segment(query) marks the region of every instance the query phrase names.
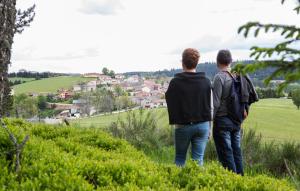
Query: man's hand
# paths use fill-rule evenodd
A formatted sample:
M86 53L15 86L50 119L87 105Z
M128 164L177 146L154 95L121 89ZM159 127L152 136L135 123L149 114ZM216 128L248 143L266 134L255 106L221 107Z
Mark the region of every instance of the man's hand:
M212 126L213 122L211 120L209 123L210 128L209 133L208 140L210 140L212 136L212 129L213 127Z
M244 110L244 118L245 120L248 116L248 114L246 110Z

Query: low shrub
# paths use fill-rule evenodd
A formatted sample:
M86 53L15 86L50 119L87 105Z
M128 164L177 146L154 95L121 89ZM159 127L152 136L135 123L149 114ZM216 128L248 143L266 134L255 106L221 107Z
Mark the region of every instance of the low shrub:
M8 120L9 126L15 133L19 132L20 138L29 133L30 138L24 150L20 175L21 179L17 179L15 174L8 169L6 158L0 155L0 166L1 170L0 179L0 189L5 190L198 190L285 190L296 190L287 180L280 180L263 175L242 177L225 170L216 163L208 163L203 167L199 167L196 163L190 162L183 168L179 168L172 164L160 164L152 161L146 156L123 140L113 138L106 133L98 129L88 128L79 128L34 124L34 125L19 121L20 126L14 125L16 120ZM6 146L4 141L1 145L1 149L5 150ZM5 134L1 133L3 139Z
M291 176L291 172L300 183L300 164L299 160L300 156L300 144L291 142L280 143L270 142L264 142L261 135L256 133L256 131L252 129L248 129L242 131L242 141L241 145L242 147L245 171L251 174L267 174L282 178ZM174 149L173 142L174 138L173 133L173 129L169 127L159 127L156 121L156 117L153 113L140 110L138 114L135 112L129 112L126 119L120 120L120 119L116 122L112 123L108 130L113 136L124 139L133 145L138 149L142 151L153 160L160 163L174 163ZM218 161L215 145L212 138L207 144L205 155L205 161Z
M173 132L167 128L159 128L157 122L156 116L151 112L140 109L138 113L134 111L130 111L128 112L125 120L119 119L111 124L107 130L115 137L125 139L137 148L146 151L155 149L159 149L163 146L172 145L173 143L171 133Z

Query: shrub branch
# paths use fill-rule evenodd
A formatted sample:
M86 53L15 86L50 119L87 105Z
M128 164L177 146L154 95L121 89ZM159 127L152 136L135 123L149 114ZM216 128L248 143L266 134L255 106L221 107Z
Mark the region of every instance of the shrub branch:
M14 148L9 154L13 155L11 156L15 155L15 171L18 175L19 174L21 167L21 165L22 153L25 145L29 139L29 135L26 135L22 142L20 143L19 144L15 136L10 130L5 123L1 117L0 115L0 123L2 127L7 133L9 136L10 141L13 143Z

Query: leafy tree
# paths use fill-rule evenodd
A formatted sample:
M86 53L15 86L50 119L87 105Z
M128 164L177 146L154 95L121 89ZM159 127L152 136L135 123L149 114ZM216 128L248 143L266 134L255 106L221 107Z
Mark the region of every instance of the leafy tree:
M82 113L88 115L86 116L90 116L90 114L92 109L93 103L93 96L91 92L87 92L82 94L81 93L80 102L81 100L80 109Z
M107 94L102 97L101 106L101 110L104 112L112 112L114 108L115 101L112 95L111 94Z
M259 47L255 46L251 48L251 57L254 57L257 62L253 64L249 65L245 65L239 64L234 69L242 73L249 72L253 72L260 69L265 69L271 67L275 69L270 76L269 76L264 80L266 84L269 84L271 80L275 79L279 77L283 77L285 81L279 85L278 90L282 91L287 85L300 79L300 50L294 46L299 42L300 38L300 28L296 26L292 25L270 24L264 24L257 22L249 22L239 28L238 33L243 33L246 39L252 31L256 38L262 30L266 33L270 32L277 33L279 32L284 39L283 41L273 47L269 48L263 47ZM300 0L298 0L298 6L294 9L299 15L300 11ZM280 58L276 59L270 59L275 55L276 55ZM269 60L260 60L261 58L267 59ZM285 0L282 0L283 4Z
M110 76L113 78L115 78L115 73L112 69L109 73L109 77Z
M300 89L295 89L297 90L293 90L291 94L292 99L294 104L295 105L296 105L299 111L300 107Z
M37 99L30 97L25 94L20 94L15 96L14 97L14 109L16 117L27 118L33 117L37 115L38 113Z
M35 15L35 4L31 7L24 11L16 10L16 0L1 0L0 3L0 115L9 115L9 111L12 106L12 98L10 94L11 90L9 86L8 73L8 67L10 63L11 57L11 51L14 37L15 33L22 33L25 27L28 27L33 20Z
M117 97L115 101L116 106L118 110L123 109L125 109L132 106L133 104L129 98L128 96L119 96L121 97Z
M104 67L102 70L102 73L105 75L109 75L109 71L108 68Z
M283 97L285 96L283 92L279 92L275 89L277 88L256 88L256 90L260 99L269 98L278 98Z
M37 99L38 100L37 103L38 101L37 105L38 103L38 108L42 111L46 109L47 105L47 98L45 96L41 95L39 95Z
M117 97L124 95L125 93L120 85L116 85L114 88L114 93L115 91L116 96L119 96Z
M109 70L109 69L105 67L102 69L102 73L105 75L107 75L113 78L115 78L115 72L113 70Z

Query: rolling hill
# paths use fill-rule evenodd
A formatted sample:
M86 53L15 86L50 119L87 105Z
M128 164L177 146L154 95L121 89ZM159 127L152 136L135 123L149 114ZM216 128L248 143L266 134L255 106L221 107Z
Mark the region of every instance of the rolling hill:
M59 77L55 77L32 81L22 84L14 86L13 87L15 94L28 93L54 93L58 90L62 88L67 89L72 88L72 86L80 82L85 82L90 81L93 79L91 78L84 78L80 76L61 76Z

